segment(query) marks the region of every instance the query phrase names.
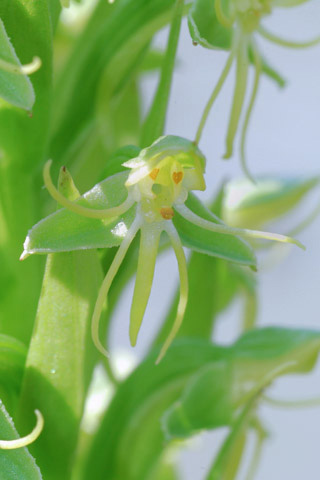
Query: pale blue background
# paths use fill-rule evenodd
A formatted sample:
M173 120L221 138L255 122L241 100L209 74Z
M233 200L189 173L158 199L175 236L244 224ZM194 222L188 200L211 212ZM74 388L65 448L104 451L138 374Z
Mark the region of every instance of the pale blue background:
M320 46L303 50L290 50L276 46L261 40L259 44L269 61L282 72L288 80L287 88L282 91L270 80L263 79L249 132L248 143L249 166L254 174L320 174ZM320 328L319 308L320 292L320 253L319 244L320 218L298 237L308 247L305 253L294 247L283 262L273 269L259 273L260 293L260 308L259 321L261 325L273 324L287 326ZM264 406L261 410L266 424L272 434L266 445L261 464L256 480L318 480L320 476L320 409L296 410L278 410ZM179 50L180 62L174 80L166 132L193 138L202 110L226 60L226 54L207 50L192 45L186 24L184 22ZM224 139L230 107L234 76L233 71L211 114L204 132L201 146L208 159L206 179L209 193L226 177L232 178L241 174L238 156L227 162L220 159L224 150ZM139 357L146 349L173 292L177 276L174 256L170 253L158 261L155 282L149 306L134 354ZM292 39L305 40L320 33L320 0L313 0L302 6L285 10L278 9L266 23L275 32ZM204 476L219 441L225 432L205 434L190 443L181 457L180 466L183 480L201 480ZM278 381L273 390L275 396L286 398L301 398L320 394L320 367L316 373L307 377L297 377ZM127 289L125 300L117 311L112 336L114 353L121 351L132 352L128 339L128 323L133 283ZM234 304L222 317L218 326L218 338L224 342L230 341L239 333L240 300ZM146 108L149 103L156 84L155 78L146 78L142 84ZM165 46L166 32L162 32L157 38L156 45ZM320 200L320 189L308 203L309 208Z

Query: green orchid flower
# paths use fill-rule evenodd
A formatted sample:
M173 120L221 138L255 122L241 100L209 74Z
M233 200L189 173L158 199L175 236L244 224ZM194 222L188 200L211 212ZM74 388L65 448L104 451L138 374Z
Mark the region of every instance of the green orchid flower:
M251 95L243 122L240 143L240 154L242 166L246 175L253 180L247 168L246 155L246 137L251 115L259 87L261 73L265 73L275 80L281 86L285 85L283 79L264 60L257 46L256 37L260 36L280 46L291 48L303 48L313 46L320 42L320 36L302 43L286 40L268 31L262 24L264 18L272 13L275 7L292 7L306 2L308 0L195 0L189 14L189 29L194 42L208 48L230 50L226 64L207 104L202 116L196 135L196 143L199 143L203 129L210 111L217 97L223 86L233 64L236 63L236 80L226 139L226 150L223 158L228 158L232 157L234 141L238 128L247 90L248 73L250 62L254 64L255 76Z
M172 245L176 256L180 278L180 297L176 317L172 329L161 350L157 362L161 360L175 336L182 322L188 299L188 276L186 259L182 244L203 252L255 267L255 259L250 246L238 237L251 238L260 238L284 242L294 243L303 248L298 241L282 235L252 230L233 228L226 225L207 210L192 194L193 190L205 190L204 172L205 168L205 158L194 142L175 136L165 136L160 138L149 147L141 150L138 156L129 160L121 165L127 169L108 178L75 201L71 201L64 197L53 184L50 174L51 160L44 167L44 182L50 194L63 208L41 221L31 229L24 244L21 260L34 253L49 253L89 248L120 246L101 286L95 306L92 319L92 337L96 346L102 354L109 355L99 339L99 319L112 282L135 236L140 230L140 246L136 279L130 315L130 344L135 345L151 291L158 248L161 234L165 233Z

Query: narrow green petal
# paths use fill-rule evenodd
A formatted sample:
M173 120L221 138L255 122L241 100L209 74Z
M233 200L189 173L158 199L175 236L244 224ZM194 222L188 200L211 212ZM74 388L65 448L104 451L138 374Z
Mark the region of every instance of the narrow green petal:
M154 274L155 264L162 227L158 224L144 225L141 231L140 247L137 272L136 280L130 315L130 339L132 347L136 344L137 338L149 298L151 290Z
M236 82L234 93L226 141L226 152L224 156L227 159L231 157L233 153L233 147L234 139L236 135L245 97L247 86L247 79L249 63L247 42L241 40L238 48L237 59Z
M108 352L102 344L99 337L99 323L102 310L111 285L114 278L122 262L129 247L141 225L141 221L139 217L136 217L129 230L126 234L109 269L101 286L95 306L92 319L91 329L93 342L98 350L105 356L109 356Z
M164 343L162 347L159 355L156 361L156 364L159 364L175 337L182 323L187 304L188 296L188 275L186 259L180 238L172 222L168 221L165 225L165 230L169 237L171 242L177 259L179 272L180 282L180 297L177 311L177 315L173 325L172 329Z
M195 143L198 144L200 140L203 130L210 112L212 107L222 88L227 78L234 60L235 54L235 50L236 49L232 48L224 68L221 74L207 103L201 118L196 134L195 139Z
M255 238L294 244L303 249L306 249L299 241L287 236L273 233L254 230L235 228L220 224L216 224L207 220L203 219L194 213L184 205L176 205L175 208L179 213L181 215L192 223L205 229L208 230L219 233L238 236L246 238Z
M300 49L311 47L316 45L320 43L320 36L318 36L310 40L303 42L299 42L288 40L287 40L272 33L265 29L264 27L260 26L258 30L258 31L261 35L262 36L273 43L287 48Z
M252 112L255 102L257 96L260 78L262 70L262 65L260 57L257 48L253 44L253 54L255 69L255 75L253 87L251 96L248 107L246 113L245 118L242 129L241 136L241 144L240 148L241 162L243 170L245 174L250 180L254 182L253 178L250 173L247 166L246 153L245 151L246 145L247 132Z

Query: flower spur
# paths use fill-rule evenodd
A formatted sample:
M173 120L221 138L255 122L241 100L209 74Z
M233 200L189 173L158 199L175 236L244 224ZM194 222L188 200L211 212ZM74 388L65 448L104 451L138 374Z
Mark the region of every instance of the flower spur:
M243 170L247 177L253 180L247 168L246 155L246 137L251 115L257 95L262 71L266 73L283 86L284 80L265 63L259 51L256 41L256 34L271 42L284 47L293 48L304 48L313 46L320 42L320 36L305 42L296 42L284 39L268 31L261 23L265 17L271 14L274 7L292 7L306 2L308 0L195 0L189 14L189 23L190 31L194 41L208 48L219 49L229 49L230 51L226 64L204 110L196 135L196 143L199 143L203 129L211 109L224 84L234 62L236 63L236 79L226 138L226 147L224 158L228 159L232 156L234 140L238 129L246 95L249 65L251 60L255 69L255 75L251 94L242 125L240 143L240 157ZM217 33L212 39L212 32Z
M99 321L103 307L111 285L131 243L140 229L140 245L136 278L130 316L130 340L132 345L136 344L138 334L150 295L160 237L162 232L166 233L173 247L177 260L180 279L180 297L176 317L170 333L161 349L157 362L161 360L176 334L183 319L188 297L188 283L187 264L179 233L173 222L176 213L195 226L208 231L247 238L260 238L292 243L302 246L299 242L288 237L276 234L244 229L231 228L216 219L217 223L204 219L185 205L190 190L205 190L204 172L205 168L205 158L194 143L176 136L166 136L160 138L149 147L141 150L139 156L122 164L131 171L121 172L109 178L110 183L120 182L125 188L128 196L118 205L104 210L100 201L98 208L89 208L83 205L86 194L74 203L66 199L56 188L51 180L50 171L51 160L44 167L44 182L51 196L66 209L80 216L111 223L113 218L130 213L132 217L128 228L124 228L123 239L101 286L95 306L92 319L92 337L95 345L102 354L109 355L99 339ZM22 259L32 253L50 253L44 248L36 250L31 247L31 238L35 229L39 228L46 219L35 226L27 238ZM98 185L91 190L92 197L98 197ZM96 248L93 246L77 248ZM64 250L73 249L67 246Z

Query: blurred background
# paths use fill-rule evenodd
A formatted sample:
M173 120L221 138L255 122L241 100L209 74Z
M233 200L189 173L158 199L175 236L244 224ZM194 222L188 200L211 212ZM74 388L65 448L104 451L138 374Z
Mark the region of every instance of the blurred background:
M258 38L260 48L268 60L287 80L286 88L282 89L263 76L252 118L247 141L248 165L253 175L310 176L320 174L320 46L306 49L290 49L277 46ZM259 325L273 325L308 328L319 328L320 251L319 246L320 216L298 237L307 247L306 252L284 244L276 248L282 260L269 265L262 259L258 274L259 290ZM256 480L284 479L297 480L318 480L320 468L319 443L320 421L320 408L296 409L278 409L264 405L261 410L263 420L270 433ZM192 44L186 21L184 21L179 45L178 64L174 78L166 129L167 133L193 138L203 109L225 63L227 53L209 50ZM130 347L128 336L129 313L133 288L133 280L127 288L120 306L116 309L112 329L111 358L116 358L117 368L124 371L132 368L142 357L160 325L160 319L167 309L177 284L177 270L174 255L168 252L158 259L153 290L136 349ZM200 146L207 158L207 191L200 196L206 200L212 198L223 180L242 176L237 143L233 159L223 160L224 142L234 85L234 73L233 69L211 113L204 131ZM271 30L288 39L304 41L320 34L320 1L313 0L292 9L275 9L275 13L264 22ZM182 480L202 480L226 431L222 430L217 433L204 433L187 442L180 458L179 467ZM269 391L274 397L291 400L320 396L320 367L314 374L306 376L293 376L278 381ZM240 332L242 309L240 298L219 319L215 339L222 343L228 343L234 340ZM298 219L320 202L320 188L317 188L296 213L291 222L278 222L273 227L274 232L285 233L289 225L296 224ZM144 113L148 110L157 82L157 75L143 76L140 87L144 100ZM157 35L154 45L164 50L167 37L167 29ZM72 9L64 12L66 22L75 13ZM250 86L253 79L253 71L250 72Z

